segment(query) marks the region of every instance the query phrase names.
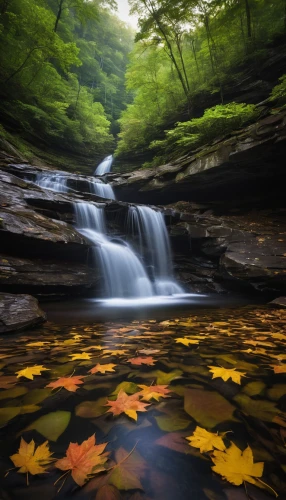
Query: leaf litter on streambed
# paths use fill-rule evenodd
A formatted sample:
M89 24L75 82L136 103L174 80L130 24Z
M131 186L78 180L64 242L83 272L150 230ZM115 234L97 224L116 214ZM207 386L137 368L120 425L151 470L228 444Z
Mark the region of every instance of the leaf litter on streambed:
M75 497L80 499L183 500L190 498L198 500L228 500L286 498L286 362L285 349L286 335L283 331L286 311L252 307L237 309L199 311L198 315L161 321L152 320L85 325L73 327L48 324L40 329L1 337L0 358L0 476L0 498L32 500Z

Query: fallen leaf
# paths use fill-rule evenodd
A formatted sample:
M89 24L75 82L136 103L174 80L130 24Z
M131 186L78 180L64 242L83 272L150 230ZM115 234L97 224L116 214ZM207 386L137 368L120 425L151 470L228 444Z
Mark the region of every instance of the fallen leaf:
M75 376L71 377L62 377L55 381L54 381L44 387L49 388L50 387L54 389L57 388L62 387L71 392L76 392L76 390L80 388L78 386L84 383L82 380L85 376Z
M184 345L188 347L189 345L198 344L199 344L199 340L195 339L190 339L186 338L182 337L184 338L177 338L175 339L176 343L182 343Z
M124 355L128 352L125 350L119 350L105 349L104 351L103 349L103 354L106 355L115 355L113 356L120 355Z
M39 341L40 342L35 342L29 343L28 342L27 347L41 347L46 345L50 343L49 342Z
M53 441L57 441L58 437L64 432L68 425L71 417L71 413L67 411L55 411L42 416L38 419L25 428L25 431L33 429L37 430L41 434L49 440Z
M234 382L241 385L241 377L245 377L247 373L243 372L239 372L234 368L227 369L227 368L211 366L208 366L208 367L213 375L212 378L221 378L226 382L230 377L233 382Z
M10 456L10 458L14 464L14 466L20 469L16 472L23 473L30 473L33 475L44 473L46 471L47 467L53 459L51 457L51 453L48 446L48 440L41 445L35 448L35 443L33 439L29 444L22 437L21 439L20 446L17 454Z
M138 351L141 354L148 355L146 356L155 354L160 353L160 350L158 349L142 349Z
M121 389L115 401L107 401L106 405L111 407L106 411L113 413L114 416L124 413L133 419L137 421L137 411L143 412L147 411L145 407L150 405L139 401L139 397L138 393L129 396Z
M154 399L158 402L160 397L165 398L170 397L167 395L171 392L168 388L167 389L168 385L156 385L150 386L142 385L138 385L138 387L142 390L139 392L139 396L145 401L151 401L149 400Z
M114 485L120 490L143 489L140 479L145 475L145 470L147 469L147 465L145 461L136 450L133 449L129 454L124 448L119 448L115 453L115 459L117 463L111 473L108 482Z
M98 491L96 495L95 500L121 500L122 498L119 491L115 486L107 484L101 486Z
M78 406L76 406L75 412L76 416L78 416L84 418L96 418L100 416L105 413L106 413L106 405L107 399L106 397L102 397L95 401L85 401L81 402Z
M134 365L154 365L155 363L155 359L154 361L153 357L149 356L150 357L137 357L128 359L127 361Z
M286 373L286 364L284 365L271 365L273 369L275 374L284 373Z
M207 428L212 428L224 421L232 420L236 420L233 415L235 408L232 404L221 395L215 391L211 391L196 389L185 389L184 406L184 410L198 423Z
M221 475L224 479L237 486L241 485L245 481L249 482L253 484L257 484L255 478L259 478L263 475L264 462L253 463L253 454L251 448L248 446L243 452L232 442L231 446L224 451L215 451L211 457L212 460L215 465L212 468L213 471Z
M226 449L225 445L221 436L218 435L218 433L213 433L209 432L205 429L197 426L192 436L185 437L189 441L189 445L194 447L199 448L201 453L207 452L215 449L223 451Z
M79 360L90 360L90 354L86 352L81 352L83 353L76 353L68 355L72 358L72 361Z
M65 471L70 471L73 478L76 483L81 486L92 476L105 470L104 464L105 464L108 458L108 453L103 453L108 443L104 443L99 445L95 445L95 434L80 444L75 443L70 443L66 452L66 456L55 463L55 467Z
M17 372L16 371L17 377L17 378L22 377L29 378L27 379L33 380L34 376L37 375L41 375L41 372L44 371L51 370L40 365L36 365L34 366L25 368Z
M107 364L98 364L90 370L89 369L89 373L93 374L98 373L104 374L107 372L116 372L114 371L116 370L112 369L118 365L111 363Z
M17 381L17 377L13 376L1 376L0 379L0 388L6 389L10 389L13 385L14 386Z

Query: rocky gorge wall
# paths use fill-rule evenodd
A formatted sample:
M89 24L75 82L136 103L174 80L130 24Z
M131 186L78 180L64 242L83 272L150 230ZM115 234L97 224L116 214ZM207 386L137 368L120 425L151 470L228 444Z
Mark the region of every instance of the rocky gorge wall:
M38 173L47 172L47 168L35 167L4 152L0 154L0 292L7 294L30 294L43 300L59 299L67 297L97 295L102 277L91 261L91 243L74 228L74 202L87 201L104 206L109 232L116 238L126 234L126 218L130 202L165 206L160 207L165 213L173 250L175 274L187 291L210 293L224 293L232 290L265 294L272 299L285 294L286 280L286 222L285 195L286 111L265 117L257 123L178 160L172 164L159 167L156 171L140 170L126 174L107 174L104 179L112 184L119 199L124 201L105 200L89 192L89 182L95 178L55 171L66 176L69 193L56 193L33 184ZM12 303L8 296L8 304Z

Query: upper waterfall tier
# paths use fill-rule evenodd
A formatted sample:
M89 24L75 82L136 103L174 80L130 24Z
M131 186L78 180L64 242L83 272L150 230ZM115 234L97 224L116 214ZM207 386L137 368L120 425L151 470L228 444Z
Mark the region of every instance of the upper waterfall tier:
M113 160L113 156L111 155L109 155L98 165L94 173L96 174L94 175L103 175L110 172Z

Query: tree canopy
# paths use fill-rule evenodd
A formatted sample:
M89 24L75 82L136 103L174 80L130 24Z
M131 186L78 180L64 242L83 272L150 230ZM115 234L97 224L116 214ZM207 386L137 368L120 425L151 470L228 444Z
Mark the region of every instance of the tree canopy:
M0 0L1 86L1 110L4 123L25 130L26 134L38 137L49 143L77 152L85 150L103 153L110 150L114 141L112 133L116 133L118 129L117 121L129 98L124 86L124 75L129 53L132 47L134 34L110 9L117 6L114 1L86 0Z

